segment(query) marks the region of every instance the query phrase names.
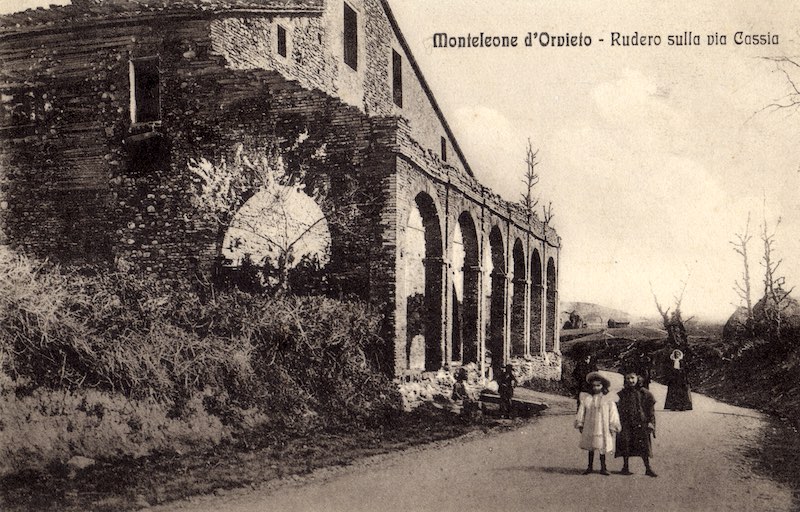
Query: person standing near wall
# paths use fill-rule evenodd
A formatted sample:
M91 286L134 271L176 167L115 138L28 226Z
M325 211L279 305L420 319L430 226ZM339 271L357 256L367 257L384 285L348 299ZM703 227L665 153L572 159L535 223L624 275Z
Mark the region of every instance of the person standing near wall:
M576 364L573 372L574 390L576 401L576 407L580 406L580 393L591 393L591 386L586 380L587 375L598 370L596 362L593 356L589 350L580 352L580 358Z
M512 407L513 389L517 384L517 380L513 372L513 367L511 364L507 364L498 379L498 392L500 396L500 413L501 417L506 417L510 418L512 415Z

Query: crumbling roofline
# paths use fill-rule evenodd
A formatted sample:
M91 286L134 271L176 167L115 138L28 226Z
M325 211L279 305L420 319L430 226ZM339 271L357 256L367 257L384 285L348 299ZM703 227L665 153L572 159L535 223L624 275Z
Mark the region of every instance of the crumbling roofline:
M265 9L239 8L219 9L202 11L189 9L180 11L146 11L125 14L119 13L105 17L79 19L55 20L39 24L10 26L0 26L0 41L4 41L27 37L33 35L48 35L63 32L70 32L87 28L105 28L117 26L128 26L142 24L155 21L160 22L167 20L186 20L209 19L234 16L273 17L295 17L322 16L322 9L315 8Z

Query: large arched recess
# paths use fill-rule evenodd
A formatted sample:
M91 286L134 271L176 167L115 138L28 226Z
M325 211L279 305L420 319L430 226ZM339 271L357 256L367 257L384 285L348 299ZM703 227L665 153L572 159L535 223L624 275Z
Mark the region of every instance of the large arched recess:
M546 343L545 347L546 351L553 351L555 346L555 332L557 312L556 310L558 306L557 301L557 290L556 286L557 280L555 263L552 257L549 257L547 265L547 302L546 306L547 310L546 335Z
M525 253L521 239L516 239L512 253L513 263L513 289L512 294L510 334L512 356L525 356L525 299L527 283L526 276L526 260Z
M407 223L403 251L405 255L405 274L407 295L407 319L406 354L409 368L433 371L442 368L442 320L443 306L442 302L443 278L443 241L440 217L432 197L424 192L417 195Z
M531 300L530 305L531 309L530 313L531 331L531 345L530 350L532 354L537 354L541 351L542 325L543 320L542 315L543 289L541 256L538 250L534 249L531 256Z
M504 356L505 311L506 295L506 274L504 242L499 228L495 225L491 230L489 239L492 265L491 278L490 305L487 342L487 349L491 356L492 369L495 375L499 375L501 368L505 361Z
M464 364L478 362L478 357L480 286L479 247L477 233L473 218L468 212L463 212L459 217L454 236L453 251L453 318L452 361L460 361Z

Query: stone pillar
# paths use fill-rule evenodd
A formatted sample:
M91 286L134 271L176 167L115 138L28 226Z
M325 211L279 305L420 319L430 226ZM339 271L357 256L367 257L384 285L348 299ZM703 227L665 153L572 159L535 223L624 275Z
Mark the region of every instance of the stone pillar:
M525 281L525 291L523 309L524 307L524 356L528 358L531 354L530 348L531 338L531 288L530 269L530 265L526 266L528 275Z
M546 343L547 333L546 329L547 325L547 301L548 303L547 296L548 291L547 282L547 260L546 243L542 242L542 257L543 261L542 268L542 281L541 285L542 289L541 312L541 323L540 330L541 334L540 343L540 354L542 355L546 354Z
M556 311L560 310L560 302L558 290L560 289L560 246L556 251L555 267L556 273L556 288L555 301ZM554 347L554 352L560 355L560 335L561 325L556 316Z
M443 290L442 325L442 359L444 368L449 368L452 361L453 346L452 342L453 338L453 303L454 299L452 285L453 287L452 265L449 257L443 261L443 278L442 276Z
M510 356L511 336L511 319L513 302L512 291L512 276L506 273L504 283L504 296L505 300L504 305L503 326L503 356L502 360L504 364L508 361Z
M554 327L554 336L553 351L556 353L560 353L560 322L557 316L556 317ZM555 307L557 312L559 308L559 294L556 287L555 298Z

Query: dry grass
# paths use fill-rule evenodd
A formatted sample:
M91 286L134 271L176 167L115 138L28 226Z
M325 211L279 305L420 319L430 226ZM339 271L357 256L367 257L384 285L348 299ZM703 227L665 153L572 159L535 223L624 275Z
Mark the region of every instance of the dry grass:
M264 430L230 443L224 443L208 450L183 454L165 453L137 459L131 458L100 463L79 473L72 478L64 468L54 467L46 471L28 471L0 480L0 508L5 511L124 511L209 493L223 494L230 490L259 486L276 479L306 474L317 468L349 465L361 458L400 450L414 446L464 435L470 432L508 427L494 422L468 423L448 412L424 406L411 413L396 413L389 424L383 426L338 428L329 430L289 431Z
M269 297L234 291L219 293L206 301L185 285L110 272L68 271L0 250L0 418L11 424L0 426L0 436L30 439L30 443L4 443L0 474L62 463L74 455L98 458L137 456L183 448L188 439L199 448L244 436L253 429L307 429L382 422L402 405L399 395L389 379L376 369L384 341L377 335L380 317L365 304L314 297ZM102 440L88 445L82 440L90 438Z

